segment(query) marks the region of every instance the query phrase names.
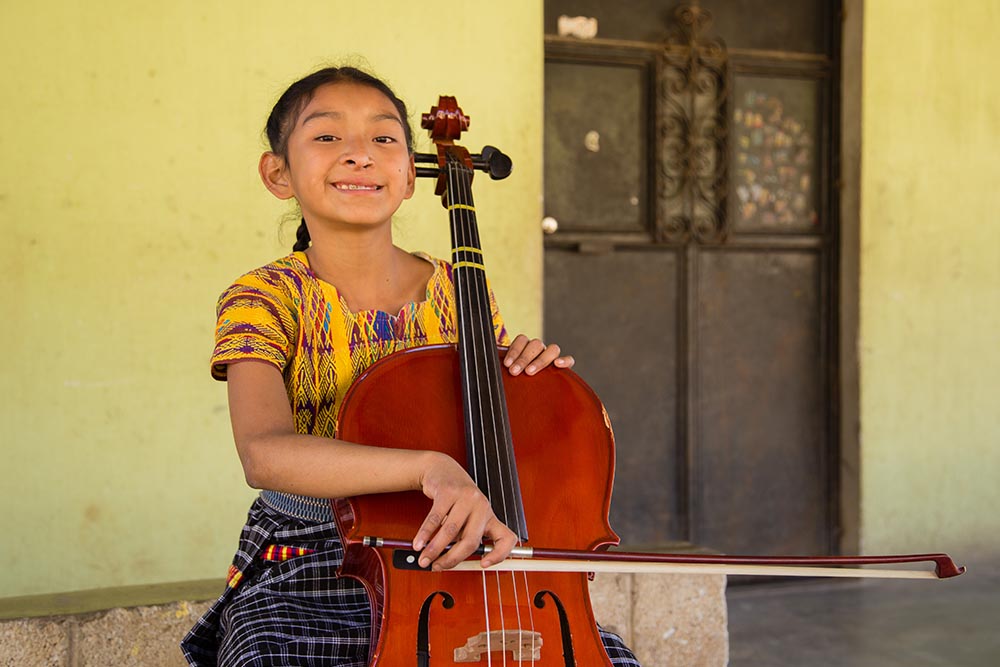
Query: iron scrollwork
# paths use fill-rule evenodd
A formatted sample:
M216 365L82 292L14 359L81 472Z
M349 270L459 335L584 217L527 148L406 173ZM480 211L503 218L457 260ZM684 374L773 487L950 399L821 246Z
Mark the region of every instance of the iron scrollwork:
M664 43L658 62L658 178L658 202L657 240L666 243L683 243L692 237L700 243L715 244L723 242L728 234L726 200L728 191L727 108L730 90L726 46L720 38L707 39L702 36L712 22L711 13L695 4L678 7L674 12L675 24Z

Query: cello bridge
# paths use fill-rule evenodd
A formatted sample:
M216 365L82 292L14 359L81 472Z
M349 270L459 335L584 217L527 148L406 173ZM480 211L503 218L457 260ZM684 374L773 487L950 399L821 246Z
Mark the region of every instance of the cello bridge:
M480 662L485 654L498 651L503 652L511 652L514 661L540 660L540 651L542 644L542 635L538 632L519 630L497 630L488 632L482 632L469 638L464 646L454 649L454 662L459 663L473 663Z

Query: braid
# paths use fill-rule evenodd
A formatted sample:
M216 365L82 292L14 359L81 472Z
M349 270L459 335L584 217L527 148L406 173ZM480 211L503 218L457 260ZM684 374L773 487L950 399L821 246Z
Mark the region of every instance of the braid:
M297 252L304 251L310 246L311 238L306 223L303 217L297 230L296 235L296 241L293 247L293 251Z

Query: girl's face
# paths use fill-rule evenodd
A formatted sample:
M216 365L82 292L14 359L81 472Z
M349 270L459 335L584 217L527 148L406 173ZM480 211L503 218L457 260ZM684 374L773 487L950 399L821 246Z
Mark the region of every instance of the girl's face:
M322 224L341 228L387 224L404 199L411 197L414 191L415 167L407 147L402 120L392 102L376 88L350 83L339 83L321 86L299 116L288 138L287 161L281 161L280 171L287 189L279 193L264 179L269 189L281 198L295 196L309 225Z

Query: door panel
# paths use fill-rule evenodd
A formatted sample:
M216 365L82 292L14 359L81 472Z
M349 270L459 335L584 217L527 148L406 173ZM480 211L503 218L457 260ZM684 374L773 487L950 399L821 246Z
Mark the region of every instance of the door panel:
M692 451L694 466L693 541L700 544L724 544L731 551L752 552L763 544L776 553L809 553L825 543L827 485L824 452L822 391L823 376L819 320L819 263L815 253L809 252L700 252L697 263L697 320L694 324L695 370L692 407L696 418Z
M733 230L737 232L816 232L819 224L820 190L820 154L815 143L822 122L820 84L817 80L735 76L731 122L732 156L730 215Z
M579 360L575 370L592 386L605 405L614 430L617 446L616 484L611 513L612 526L631 545L656 545L679 539L681 532L676 524L679 515L678 496L682 478L676 448L677 406L676 363L678 351L676 322L672 316L677 304L678 264L675 253L634 250L587 256L571 250L553 249L545 253L546 287L546 336L552 341L566 341L567 349ZM646 301L658 304L655 308L647 308Z
M646 127L647 123L644 71L636 66L580 63L552 62L545 65L546 99L545 129L546 155L544 177L552 197L546 200L546 214L555 217L564 230L642 231L647 219Z

